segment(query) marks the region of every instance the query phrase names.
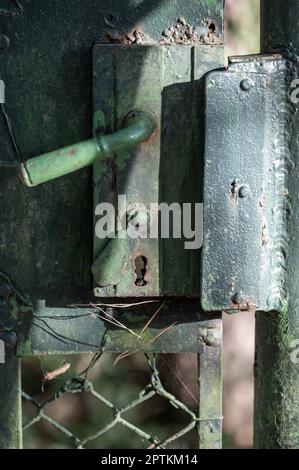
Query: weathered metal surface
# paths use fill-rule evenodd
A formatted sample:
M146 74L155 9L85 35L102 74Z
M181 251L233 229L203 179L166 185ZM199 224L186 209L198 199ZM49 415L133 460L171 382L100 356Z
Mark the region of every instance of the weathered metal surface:
M125 128L120 129L116 132L106 136L95 137L86 141L68 146L58 150L32 158L19 166L19 173L25 185L31 187L61 177L95 163L100 164L101 160L112 157L115 152L126 151L149 139L155 130L155 121L148 113L144 113L136 117L130 119L126 124Z
M21 394L21 363L20 359L16 358L12 352L8 351L6 355L6 360L5 364L0 364L0 395L1 399L0 410L0 449L16 449L22 447L22 431L21 427L22 421Z
M295 53L298 57L299 32L298 25L298 4L297 0L279 0L274 2L270 0L261 0L261 36L262 52L280 52L285 51L289 54Z
M174 353L178 352L193 353L202 353L204 343L209 340L202 334L201 322L207 330L214 328L213 315L209 320L201 314L199 302L189 301L167 301L160 309L154 320L145 328L148 323L161 305L161 302L145 304L128 308L115 308L102 306L102 310L91 308L61 309L45 307L43 302L39 302L35 307L34 317L27 316L20 330L17 354L21 356L52 354L69 354L98 351L120 352L127 351L131 352L144 351L164 353ZM116 320L131 331L126 330L120 326L112 325Z
M283 87L277 95L276 113L275 120L280 120L284 115L284 123L274 142L276 159L280 160L286 155L288 163L285 168L281 187L287 200L284 209L284 218L281 228L281 234L284 238L282 257L284 269L283 288L285 293L282 307L271 313L258 313L256 320L255 400L255 448L299 448L299 374L298 355L299 321L298 307L299 291L298 273L299 243L298 231L299 223L298 205L299 201L298 184L299 166L298 157L299 149L298 144L299 122L298 104L291 102L290 98L294 88L287 90ZM283 53L294 62L287 77L287 85L299 75L298 61L299 51L299 4L296 0L278 1L263 0L261 24L262 30L262 50L266 52L275 50Z
M21 299L18 293L16 292L8 279L0 273L0 340L4 342L4 363L0 363L0 449L5 448L20 448L22 445L22 436L21 425L22 421L21 402L21 366L20 361L15 355L15 351L18 338L17 332L21 325L20 320L20 311L27 314L31 309L26 299Z
M94 66L94 86L93 90L94 110L94 128L96 132L109 132L119 126L128 112L134 109L146 110L155 116L159 129L160 123L162 78L161 73L162 48L153 46L127 46L115 45L105 46L99 45L94 48L93 60ZM94 202L95 208L99 203L113 202L116 209L116 214L125 224L129 217L149 217L148 213L139 215L138 208L131 214L121 214L117 204L117 195L126 195L127 204L155 202L158 196L159 175L160 135L158 131L149 142L129 152L119 152L110 164L103 168L98 165L94 165ZM121 266L109 265L112 269L107 269L107 263L98 263L99 272L94 271L94 276L97 288L96 295L109 296L147 296L158 295L159 275L156 261L158 254L158 248L157 241L151 239L123 240L124 250L117 251L113 248L121 246L118 240L102 240L95 237L94 250L94 258L101 256L102 246L116 258L121 257ZM147 261L147 269L151 271L145 278L144 287L135 286L136 279L134 261L139 256L144 256ZM122 275L114 285L115 274Z
M92 78L91 51L92 45L99 42L152 44L169 43L201 44L199 55L188 61L195 68L193 77L197 78L210 69L223 63L223 47L206 44L221 44L223 27L223 0L193 0L183 3L178 0L94 0L83 4L78 0L32 2L21 0L22 8L16 7L14 2L3 0L0 11L0 34L5 45L0 54L0 77L6 84L6 103L0 114L0 160L8 166L74 142L89 139L92 134L91 82ZM79 298L91 300L92 205L91 172L84 170L37 188L28 190L21 185L14 169L1 167L0 184L2 193L1 210L0 265L20 291L28 293L32 299L46 299L47 303L41 302L36 313L27 305L17 304L12 317L1 319L4 327L17 333L19 354L48 353L58 351L69 353L90 349L86 345L81 348L72 341L63 343L46 332L34 326L36 320L33 315L48 316L50 306L56 309L53 314L72 314L73 310L63 308ZM173 352L193 348L198 352L198 339L193 333L197 327L199 308L193 306L188 321L184 322L183 310L188 310L184 305L178 310L178 326L161 336L154 349ZM2 409L2 423L13 437L15 446L19 446L20 407L20 378L17 360L13 360L5 373L5 379L10 387L14 414ZM168 86L173 83L172 73L182 73L173 67L175 56L169 48L168 61L169 69ZM82 332L80 324L77 338L92 338L90 324ZM127 337L115 339L119 352L128 346ZM173 290L172 276L164 276L165 290ZM107 350L115 349L114 332L108 335ZM189 26L176 28L179 16L187 19ZM64 320L53 319L52 323L63 322L66 335L73 332ZM181 281L187 284L190 270L183 268ZM166 192L171 190L173 182L170 176L165 182ZM137 81L142 65L130 75ZM164 143L166 149L174 145L169 131L168 144ZM175 109L176 99L174 94L172 104L164 109ZM170 325L168 314L162 327ZM0 389L1 398L7 394L7 390ZM177 123L171 122L172 130L177 129ZM187 111L193 110L188 99ZM194 133L199 132L200 127L195 125ZM177 301L172 302L173 309L177 307ZM8 447L10 443L5 441L2 447ZM172 258L167 269L171 272ZM105 119L110 123L109 111ZM182 141L179 148L185 152ZM130 322L137 320L134 314ZM186 126L183 135L188 135ZM17 319L17 323L12 322L11 318ZM180 101L184 101L182 91Z
M163 36L163 30L175 25L178 17L183 15L193 27L204 28L208 34L207 18L216 23L221 36L223 19L223 1L219 0L200 2L192 0L183 4L179 1L145 0L141 2L122 0L94 0L83 5L79 0L54 1L40 0L38 4L23 0L19 15L0 16L0 33L8 36L10 45L0 56L0 74L6 85L6 110L10 118L14 134L24 160L48 151L90 138L92 134L91 88L91 48L94 43L111 41L142 28L146 37L143 42L157 43ZM19 180L13 169L2 168L0 176L1 192L6 195L1 204L1 225L0 264L24 292L28 292L34 298L55 298L57 290L66 291L73 287L87 291L92 286L90 273L92 236L91 172L84 170L30 191L21 187ZM14 148L2 113L0 113L0 150L1 160L16 161ZM9 1L4 8L12 12L15 6Z
M163 127L162 149L160 171L160 200L170 204L174 201L192 203L203 202L203 145L204 125L203 100L203 78L208 71L222 67L224 59L224 50L218 46L196 47L191 50L191 61L186 55L183 50L179 51L169 48L165 56L165 87L163 91L162 123ZM200 262L201 250L185 250L184 239L172 239L170 240L161 240L160 251L160 273L162 293L169 293L198 296L200 292ZM188 77L188 68L191 64L191 81ZM171 64L176 64L175 69Z
M206 311L259 309L268 311L282 308L286 300L285 281L286 266L285 253L288 247L288 236L285 224L290 202L286 184L286 177L293 165L289 147L289 134L288 126L294 112L288 98L293 70L291 62L278 56L255 56L244 58L234 58L226 71L213 72L208 75L206 82L206 126L204 192L204 235L202 281L202 305Z
M158 46L107 46L99 45L94 48L94 129L96 134L114 131L130 109L146 109L156 116L159 130L149 142L130 152L118 153L113 161L104 166L94 165L94 206L102 202L114 203L117 215L122 219L129 216L118 211L118 195L126 195L127 205L135 206L138 213L138 203L145 204L147 212L141 216L151 219L158 216L150 209L150 204L179 203L181 208L184 203L197 203L202 201L202 150L200 137L203 125L200 95L202 88L201 78L208 70L221 66L223 62L223 46ZM185 250L185 238L174 239L170 234L170 239L102 240L94 239L94 257L99 259L95 273L96 296L189 296L198 297L200 272L199 250ZM136 259L144 258L144 284L136 282ZM111 262L106 263L107 256Z
M203 341L203 349L201 353L198 357L199 395L199 422L198 426L199 436L199 449L217 449L222 448L222 371L221 355L223 334L221 317L217 319L202 321L199 326L199 330L200 340Z
M219 65L223 60L223 48L219 46L207 46L209 32L209 20L214 23L219 37L217 42L221 42L223 11L223 1L215 0L198 4L195 0L183 5L179 2L159 1L127 2L123 1L91 2L83 8L79 1L60 2L56 1L50 3L43 0L34 6L22 1L23 9L16 14L9 8L13 13L0 18L1 32L9 38L10 47L0 56L2 77L7 85L6 96L6 111L9 116L13 133L24 159L90 136L91 47L95 42L118 41L110 36L116 33L122 36L134 30L135 34L140 25L144 28L145 37L135 41L158 43L163 36L163 30L177 24L177 17L185 17L188 23L202 33L188 41L203 45L196 50L189 48L187 53L181 48L181 58L176 49L169 47L165 59L165 93L173 96L171 106L164 106L164 122L175 108L178 97L184 102L185 79L190 82L192 64L194 75L190 89L195 86L193 82L209 69ZM21 186L13 170L8 168L1 170L0 178L2 191L6 195L1 204L1 233L0 262L20 290L29 294L32 299L47 299L48 305L63 306L82 296L88 297L91 284L90 267L91 213L90 172L84 171L29 191ZM4 119L1 114L1 155L9 162L15 161L15 149ZM175 291L171 273L174 250L168 259L166 273L163 277L166 291ZM185 158L191 145L187 127L192 121L191 117L186 119L184 135L189 142L185 149L181 139L179 150ZM164 152L173 148L172 137L177 125L174 119L170 124L172 130L164 141ZM172 191L174 170L172 168L164 182L164 191ZM190 262L182 272L181 282L188 284ZM182 83L170 93L176 73ZM136 82L142 67L141 63L131 76ZM105 94L109 93L108 79L103 76L99 83L108 85ZM191 94L185 104L190 111ZM184 112L180 114L178 125L182 122ZM199 132L198 127L194 124L195 132ZM189 173L194 170L189 164ZM182 178L177 184L182 187ZM109 109L106 119L109 123Z

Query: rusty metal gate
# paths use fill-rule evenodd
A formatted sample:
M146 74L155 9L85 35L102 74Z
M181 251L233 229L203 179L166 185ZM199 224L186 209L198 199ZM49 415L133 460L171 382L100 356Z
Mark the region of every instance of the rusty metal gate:
M0 448L22 448L22 400L30 403L35 411L30 421L23 423L24 431L44 420L69 441L69 446L88 447L119 424L140 438L140 447L163 448L174 445L190 431L197 430L199 448L221 448L222 410L221 381L222 311L240 312L252 309L257 311L256 401L255 438L257 447L298 447L298 368L290 359L294 341L299 337L298 316L296 308L296 224L298 128L296 93L298 70L298 29L299 10L296 0L262 0L262 55L232 58L224 68L223 19L223 0L122 0L81 2L77 0L41 2L3 0L0 5L0 186L1 190L0 297L0 353L4 357L0 369ZM203 249L186 249L186 237L126 238L119 236L100 239L95 235L100 214L99 203L112 204L117 218L140 227L151 214L150 204L194 204L204 202ZM21 389L21 361L24 357L93 353L90 365L40 402ZM129 402L121 405L95 387L89 377L90 369L108 352L118 353L118 360L137 353L144 354L149 373L148 382ZM158 367L159 354L192 353L198 355L198 404L190 408L164 384ZM111 415L106 424L82 435L46 414L54 402L74 393L86 394ZM157 395L185 415L184 425L163 438L135 421L129 413ZM121 214L121 196L125 196L132 209Z

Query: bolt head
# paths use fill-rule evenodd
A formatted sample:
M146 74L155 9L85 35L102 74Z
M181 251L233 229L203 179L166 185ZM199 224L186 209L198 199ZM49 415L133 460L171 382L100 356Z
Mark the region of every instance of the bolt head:
M253 86L254 88L254 84L252 80L248 79L243 79L245 80L242 80L240 84L240 88L244 91L249 91Z
M238 194L240 198L244 198L248 197L250 193L250 189L248 185L244 184L245 185L241 185L239 189Z

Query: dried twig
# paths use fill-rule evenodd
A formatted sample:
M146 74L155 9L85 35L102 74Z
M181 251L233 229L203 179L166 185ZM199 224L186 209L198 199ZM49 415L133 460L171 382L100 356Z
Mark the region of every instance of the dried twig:
M117 357L113 365L114 366L121 360L136 354L143 351L144 349L155 341L161 336L171 329L175 326L177 322L176 322L171 325L167 327L161 331L153 338L149 341L143 345L143 347L131 352L122 353L118 356Z
M43 374L43 378L41 388L42 388L42 392L44 392L44 387L45 383L53 380L67 372L70 369L71 365L70 363L67 363L65 364L59 368L54 370L55 371L45 371Z
M101 311L105 316L103 316L99 314L96 315L103 320L113 324L113 325L121 328L124 329L140 339L142 339L140 335L139 335L135 332L126 326L107 312L106 312L102 309L94 304L91 304L91 306L97 310Z
M154 319L162 309L164 307L165 303L164 301L155 312L153 315L144 327L141 333L141 335L143 334L152 322Z
M88 306L101 307L120 308L128 308L141 305L160 302L158 301L160 300L146 300L148 301L143 301L139 302L124 304L113 304L99 303L93 304L95 303L83 304L72 304L68 305L68 307L77 308L90 307Z
M170 370L175 376L179 382L187 392L192 398L197 405L198 403L198 399L196 399L196 398L189 388L185 383L181 377L179 375L175 369L174 369L166 358L166 356L163 356L163 362L165 362L167 366Z

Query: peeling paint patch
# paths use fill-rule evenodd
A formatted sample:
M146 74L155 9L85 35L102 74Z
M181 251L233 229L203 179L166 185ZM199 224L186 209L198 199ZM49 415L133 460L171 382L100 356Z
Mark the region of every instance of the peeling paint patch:
M159 42L161 44L191 44L195 43L212 44L222 44L222 38L216 21L208 19L204 20L201 26L194 26L190 23L189 23L185 17L181 17L177 20L176 24L170 27L163 30L162 35L163 36Z
M109 31L106 34L106 38L108 43L119 44L149 44L153 42L150 39L144 32L141 28L136 28L129 32L125 35L122 35L116 31L115 30Z

